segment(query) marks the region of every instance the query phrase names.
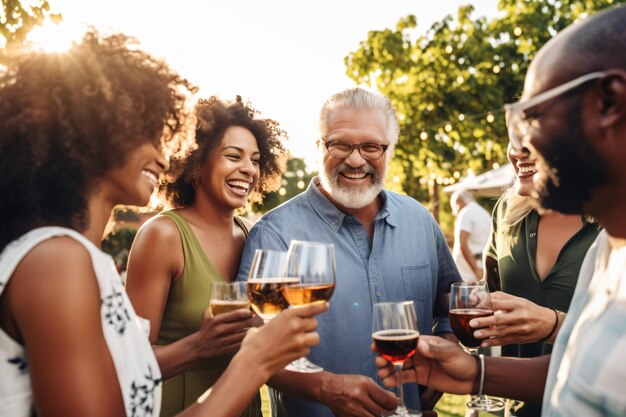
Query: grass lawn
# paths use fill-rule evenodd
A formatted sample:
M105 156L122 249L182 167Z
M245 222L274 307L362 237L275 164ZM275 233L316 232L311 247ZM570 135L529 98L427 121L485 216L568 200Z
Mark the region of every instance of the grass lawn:
M437 407L435 408L439 417L465 417L465 404L467 401L467 396L461 396L457 395L445 394L438 403ZM263 386L261 390L262 407L263 417L271 417L267 387ZM480 412L480 417L498 417L493 414Z

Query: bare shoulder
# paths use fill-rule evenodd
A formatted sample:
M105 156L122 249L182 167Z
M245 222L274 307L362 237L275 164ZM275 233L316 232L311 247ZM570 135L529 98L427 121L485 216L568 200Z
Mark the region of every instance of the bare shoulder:
M137 234L136 239L157 240L164 243L170 244L180 242L180 233L177 226L171 218L163 215L157 215L148 220L142 225Z
M94 271L90 253L81 243L69 237L56 237L47 240L34 247L24 258L15 270L6 290L7 301L16 318L21 317L28 321L40 319L44 315L48 316L54 312L63 311L67 312L71 310L75 313L80 310L99 306L100 302L98 282Z

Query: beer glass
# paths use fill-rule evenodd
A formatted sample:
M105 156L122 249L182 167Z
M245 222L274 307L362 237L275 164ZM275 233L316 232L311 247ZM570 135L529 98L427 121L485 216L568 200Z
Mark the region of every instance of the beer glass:
M214 282L212 284L209 308L210 315L214 317L218 315L240 309L250 309L250 304L246 295L246 286L244 282Z

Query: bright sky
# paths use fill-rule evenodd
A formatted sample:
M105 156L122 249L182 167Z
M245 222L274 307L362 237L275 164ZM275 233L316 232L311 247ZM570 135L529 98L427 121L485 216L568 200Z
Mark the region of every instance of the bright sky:
M333 93L356 85L345 75L344 56L358 48L360 41L365 40L369 31L395 27L398 20L410 14L418 16L418 33L424 33L431 24L449 14L455 15L459 5L471 3L476 7L476 14L492 17L497 14L497 0L315 0L304 2L296 0L106 0L50 0L53 11L62 13L65 29L78 38L88 23L102 30L118 30L140 39L144 49L167 60L170 65L200 88L199 97L217 96L232 100L238 93L261 111L262 116L276 119L290 136L289 147L295 156L306 157L309 163L315 161L314 141L317 136L317 116L322 103ZM45 39L55 39L54 35L46 34Z

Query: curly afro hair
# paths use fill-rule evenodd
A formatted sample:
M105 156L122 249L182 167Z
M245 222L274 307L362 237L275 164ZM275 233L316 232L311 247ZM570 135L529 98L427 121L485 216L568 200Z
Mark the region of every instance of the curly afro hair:
M103 36L91 28L79 43L74 44L66 53L27 52L9 58L5 68L0 67L0 184L0 251L10 242L33 228L49 225L57 225L83 231L88 223L87 196L106 171L124 165L127 154L142 144L153 143L158 146L176 144L184 132L187 119L186 103L189 93L196 90L164 63L137 49L135 40L122 34Z
M236 126L248 129L256 139L260 153L259 172L259 180L255 188L250 195L250 202L260 202L265 193L276 190L280 184L280 178L284 170L288 156L281 139L286 138L286 134L275 120L259 118L257 111L249 104L244 104L241 97L237 96L235 101L231 103L220 101L214 96L207 100L200 99L195 108L196 127L195 132L195 138L196 146L185 155L171 160L171 167L159 188L171 206L175 208L182 208L191 205L195 198L195 190L193 186L194 177L201 168L211 153L218 145L229 127Z

